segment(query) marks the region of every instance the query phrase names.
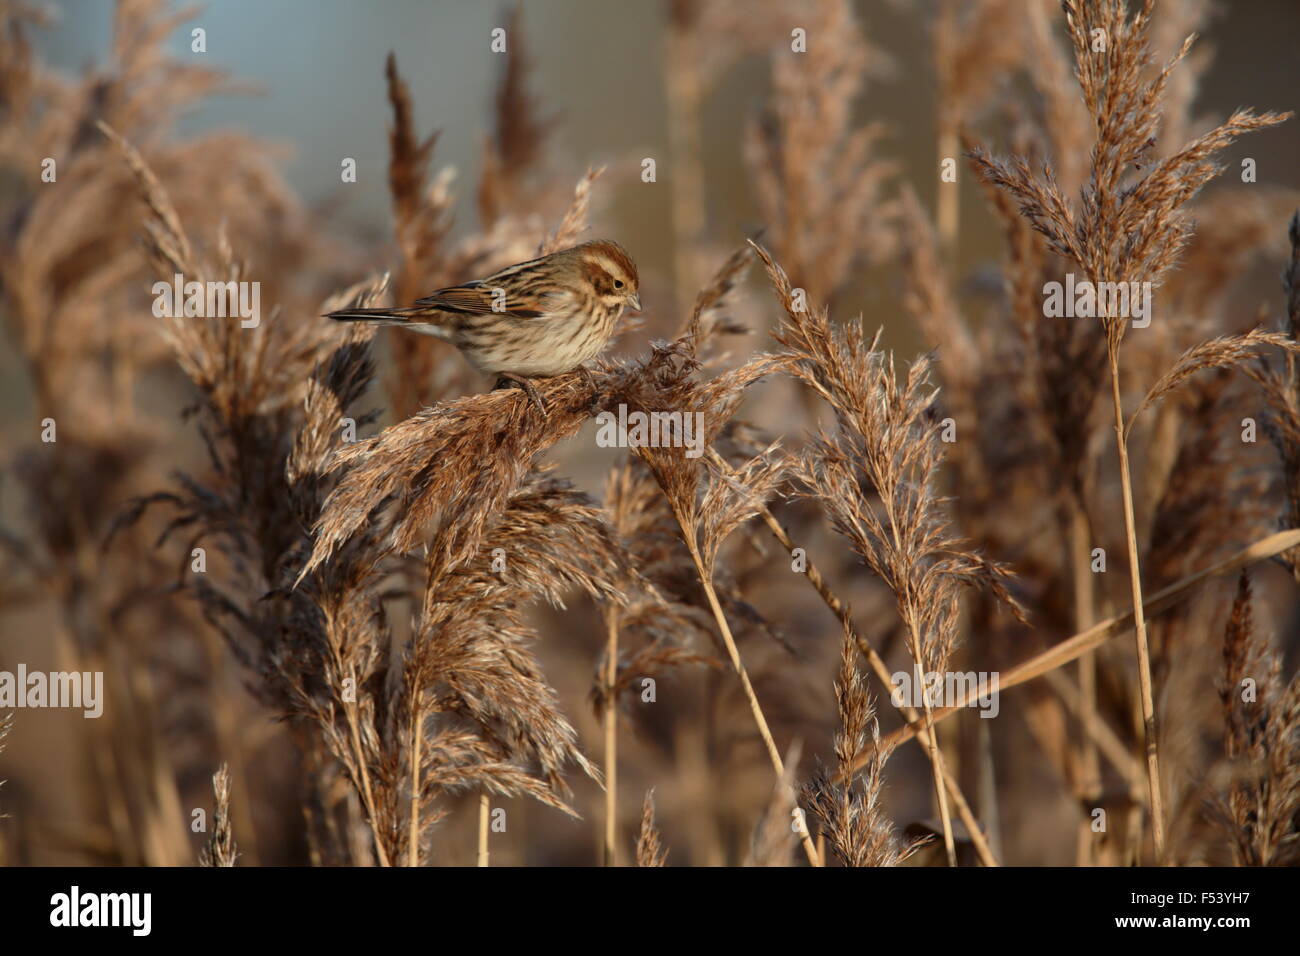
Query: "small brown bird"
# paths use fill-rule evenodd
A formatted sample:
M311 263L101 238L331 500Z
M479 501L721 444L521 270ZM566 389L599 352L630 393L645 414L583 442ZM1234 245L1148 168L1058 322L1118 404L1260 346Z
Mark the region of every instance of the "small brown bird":
M593 240L540 258L509 266L483 279L437 291L406 308L356 308L329 313L327 317L342 321L364 321L401 326L446 340L456 346L476 370L497 378L497 388L511 382L520 386L544 415L547 411L530 378L555 376L579 368L595 392L594 380L582 364L602 353L625 306L640 310L638 273L634 262L620 244L607 240Z

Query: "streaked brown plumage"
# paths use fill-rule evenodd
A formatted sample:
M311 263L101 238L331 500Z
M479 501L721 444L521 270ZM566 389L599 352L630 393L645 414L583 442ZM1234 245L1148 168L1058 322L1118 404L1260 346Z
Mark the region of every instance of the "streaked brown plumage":
M635 264L622 246L610 240L594 240L543 257L510 266L485 278L434 292L405 308L357 308L329 313L328 317L342 321L365 321L401 326L452 342L478 371L520 385L544 413L544 408L529 378L554 376L577 369L604 350L618 319L628 304L639 310L639 279Z

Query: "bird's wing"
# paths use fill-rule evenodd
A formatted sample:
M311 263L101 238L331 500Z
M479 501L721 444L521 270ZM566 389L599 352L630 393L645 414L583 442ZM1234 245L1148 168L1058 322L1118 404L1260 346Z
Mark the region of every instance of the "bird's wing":
M503 296L499 287L494 287L490 281L477 280L466 284L439 290L417 301L416 305L451 312L467 314L500 314L523 319L537 318L547 314L548 309L541 307L548 296L533 296L527 301L521 300L517 295L512 297L508 292Z

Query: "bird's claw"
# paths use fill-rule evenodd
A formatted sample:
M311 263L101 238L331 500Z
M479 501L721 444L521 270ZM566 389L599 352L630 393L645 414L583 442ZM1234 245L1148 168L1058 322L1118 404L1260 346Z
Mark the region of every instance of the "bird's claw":
M584 366L580 366L578 370L584 378L592 393L590 402L588 408L589 413L594 414L600 410L602 394L590 370Z
M533 383L528 379L521 376L503 374L498 377L497 388L507 387L512 383L524 391L530 401L544 418L548 418L548 412L544 401Z

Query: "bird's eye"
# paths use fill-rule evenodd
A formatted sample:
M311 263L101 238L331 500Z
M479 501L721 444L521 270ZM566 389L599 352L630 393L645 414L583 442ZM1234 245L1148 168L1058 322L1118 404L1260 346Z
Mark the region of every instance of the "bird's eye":
M622 280L615 279L613 284L615 289L620 289L624 288L625 284Z

